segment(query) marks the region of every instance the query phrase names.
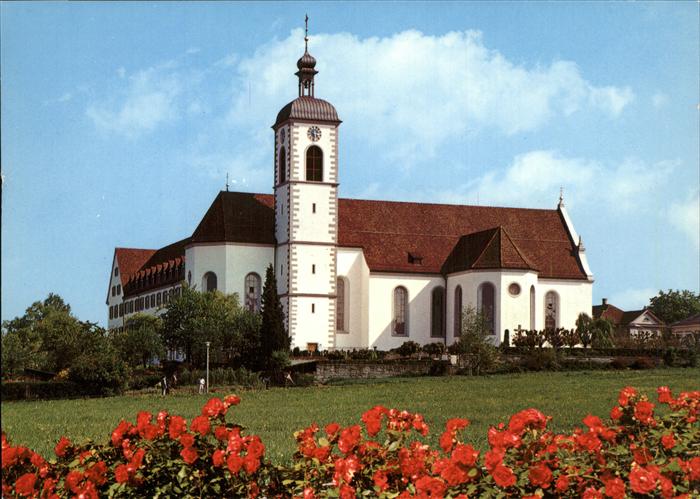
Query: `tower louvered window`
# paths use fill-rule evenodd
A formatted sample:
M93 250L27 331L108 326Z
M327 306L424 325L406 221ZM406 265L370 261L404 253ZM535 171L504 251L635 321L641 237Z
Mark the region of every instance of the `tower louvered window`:
M320 182L323 181L323 154L321 149L317 146L312 146L307 149L306 156L306 181L316 181Z

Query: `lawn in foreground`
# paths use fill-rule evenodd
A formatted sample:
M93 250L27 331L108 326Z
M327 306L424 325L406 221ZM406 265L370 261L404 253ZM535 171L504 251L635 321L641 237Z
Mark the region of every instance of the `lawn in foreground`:
M605 371L513 374L478 377L440 377L404 378L331 386L240 392L242 403L229 412L228 420L239 423L262 438L269 458L278 463L289 459L296 448L292 433L315 422L322 426L333 421L344 425L359 423L362 412L378 404L423 414L431 429L430 440L434 446L448 418L465 417L472 422L466 433L466 440L481 449L487 448L486 433L489 427L509 418L514 413L525 408L534 407L553 417L550 427L558 431L565 431L581 425L581 419L589 413L606 418L617 397L619 389L625 386L634 386L656 399L655 390L658 386L668 385L674 392L700 389L700 369L659 369L646 371ZM190 418L197 415L209 396L182 394L165 397L152 395L72 400L26 402L6 402L2 404L2 428L14 444L26 445L47 457L53 457L53 446L63 434L78 443L89 439L106 444L112 430L122 418L134 421L139 410L155 412L163 409ZM214 394L227 395L227 391Z

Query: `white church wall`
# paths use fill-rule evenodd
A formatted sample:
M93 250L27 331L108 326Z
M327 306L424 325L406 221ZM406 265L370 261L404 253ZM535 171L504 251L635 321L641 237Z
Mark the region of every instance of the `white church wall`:
M280 295L286 295L289 291L289 278L288 280L289 272L288 273L289 265L288 257L289 249L289 244L286 244L275 247L275 263L276 267L275 269L278 293Z
M108 289L107 304L108 329L112 329L123 325L123 317L119 317L118 312L118 307L121 302L122 304L123 289L121 289L121 279L120 275L115 276L115 268L119 270L118 261L114 257L111 271ZM109 318L109 311L111 306L116 306L117 315L110 319ZM114 297L112 294L113 287L115 291ZM117 285L120 288L117 294Z
M336 188L325 184L304 183L302 184L292 184L291 191L290 208L292 212L291 216L290 239L294 241L303 241L326 242L333 245L336 240L336 228L337 202L335 198Z
M331 246L305 245L297 244L291 246L290 260L292 267L290 293L325 294L330 294L334 289L334 260L335 248Z
M364 258L362 250L353 248L338 248L337 255L337 276L345 279L346 289L346 304L345 308L347 329L345 333L336 332L335 347L340 349L359 348L366 348L369 344L368 338L369 276L369 269Z
M289 235L289 219L288 215L289 205L289 185L276 188L275 201L276 205L275 228L275 234L278 244L280 244L288 241Z
M331 300L325 297L289 296L292 323L290 328L293 333L291 348L298 347L303 350L307 349L310 344L316 344L318 349L328 349L333 340L330 330L330 318L334 316Z
M274 259L274 247L262 245L248 245L240 243L219 243L215 244L198 244L186 247L186 276L191 272L191 283L198 290L203 291L203 277L208 272L213 272L217 278L217 289L227 294L236 292L242 301L245 276L250 272L257 272L264 283L265 269Z
M539 279L536 289L536 306L537 318L536 329L544 329L544 318L545 296L550 291L556 292L559 298L559 310L557 316L557 327L562 327L568 329L574 328L576 320L581 312L590 315L591 311L592 297L592 282L580 280L548 279Z
M513 337L513 333L519 326L525 329L529 329L531 322L531 314L530 291L532 286L535 286L535 292L537 297L537 274L533 272L503 271L500 276L501 280L501 288L500 299L501 309L500 318L499 343L503 340L506 328L509 330L511 340ZM512 293L510 287L515 283L519 288L519 294ZM536 314L536 305L532 311Z
M444 279L440 276L405 274L371 273L369 279L369 347L376 347L381 350L387 350L398 347L409 340L424 344L442 340L439 338L430 338L430 322L431 294L434 287L444 285ZM404 286L408 292L408 334L404 336L392 335L394 289L399 286Z
M252 272L257 274L260 278L260 292L262 297L262 286L264 285L266 269L269 265L273 263L274 253L274 245L259 245L236 243L235 244L227 243L225 246L226 264L225 289L221 287L219 289L228 294L237 293L241 304L245 304L245 279L248 274Z
M447 344L450 345L455 341L454 328L454 295L457 285L461 286L462 290L462 309L466 308L470 305L477 310L478 302L478 292L479 286L487 282L493 284L495 288L495 304L494 331L496 332L494 338L494 343L499 343L502 336L503 329L500 325L503 323L502 316L504 305L509 305L502 302L502 272L498 271L467 271L453 274L448 277L447 298Z

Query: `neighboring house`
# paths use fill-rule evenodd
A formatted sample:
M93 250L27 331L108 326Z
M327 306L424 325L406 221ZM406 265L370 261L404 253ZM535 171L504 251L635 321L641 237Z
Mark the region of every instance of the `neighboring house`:
M694 345L696 340L700 340L700 314L695 314L695 315L679 321L672 323L670 327L672 334L675 335L684 340L692 340Z
M109 298L110 328L123 326L124 318L138 311L156 313L184 281L202 291L218 289L225 293L238 293L242 303L251 310L260 310L261 283L268 265L273 264L292 346L309 349L376 347L389 350L409 339L424 344L438 341L450 344L460 335L462 311L469 304L484 312L493 332L494 343L500 343L505 329L559 327L573 328L578 314L591 310L593 277L586 259L585 250L560 197L557 209L528 209L361 200L339 198L338 129L341 122L333 105L314 96L315 59L306 51L298 62L299 96L280 110L274 124L274 194L220 192L190 237L160 250L115 249Z
M639 336L641 334L650 334L656 336L660 336L667 325L652 313L649 309L645 309L632 311L624 311L612 305L607 303L607 299L603 298L602 305L592 306L592 314L594 318L607 318L612 322L618 333L627 334L631 337Z

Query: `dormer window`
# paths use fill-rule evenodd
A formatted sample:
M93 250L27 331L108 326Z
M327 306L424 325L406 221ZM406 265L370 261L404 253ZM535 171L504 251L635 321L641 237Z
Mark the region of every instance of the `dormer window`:
M416 253L410 252L408 252L408 263L411 264L418 265L422 265L422 263L423 257L420 255Z
M118 267L115 267L114 270L114 275L115 277L119 275L119 272Z

